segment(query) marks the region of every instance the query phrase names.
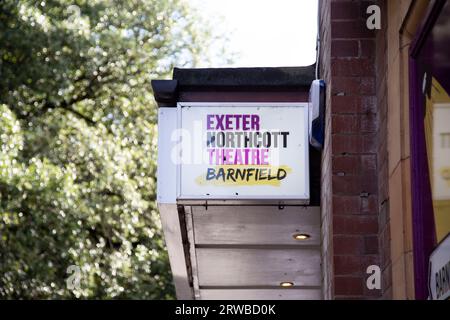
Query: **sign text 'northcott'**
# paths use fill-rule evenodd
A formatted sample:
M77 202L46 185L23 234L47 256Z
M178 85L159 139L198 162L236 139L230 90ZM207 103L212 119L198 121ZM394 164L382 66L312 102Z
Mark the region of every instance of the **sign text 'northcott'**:
M291 104L283 103L249 103L210 105L206 103L179 103L179 117L181 124L181 140L178 146L181 154L179 192L179 199L271 199L305 200L309 199L308 126L308 105L304 103Z

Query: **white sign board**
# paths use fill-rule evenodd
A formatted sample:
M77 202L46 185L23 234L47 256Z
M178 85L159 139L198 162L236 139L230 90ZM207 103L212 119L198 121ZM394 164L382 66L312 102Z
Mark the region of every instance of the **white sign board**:
M445 300L450 299L450 233L438 246L433 252L430 256L429 269L429 283L431 299L434 300Z
M450 122L450 104L446 103L433 104L433 158L433 200L450 200L450 128L449 124Z
M178 103L178 124L181 129L178 146L181 157L178 167L178 199L217 200L285 200L307 203L309 199L308 103Z

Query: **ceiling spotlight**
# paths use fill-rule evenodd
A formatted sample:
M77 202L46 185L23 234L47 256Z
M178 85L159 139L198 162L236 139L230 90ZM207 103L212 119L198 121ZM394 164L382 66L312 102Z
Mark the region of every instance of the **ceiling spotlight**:
M290 287L294 286L294 283L292 282L281 282L280 285L282 287Z
M306 240L310 238L310 235L309 234L301 233L297 233L293 235L293 238L296 240Z

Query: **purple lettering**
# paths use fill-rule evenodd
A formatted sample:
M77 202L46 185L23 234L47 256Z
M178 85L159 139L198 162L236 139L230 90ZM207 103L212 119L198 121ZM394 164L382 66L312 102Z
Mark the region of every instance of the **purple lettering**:
M225 130L223 124L223 120L225 116L226 115L216 115L217 124L216 129L219 130Z
M207 117L207 130L213 130L213 119L214 115L208 114Z
M259 130L260 128L260 120L259 115L251 115L251 129L254 130Z

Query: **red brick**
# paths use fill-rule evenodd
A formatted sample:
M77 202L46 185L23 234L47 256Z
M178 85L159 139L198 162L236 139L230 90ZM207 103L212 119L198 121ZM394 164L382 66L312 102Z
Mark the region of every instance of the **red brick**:
M358 296L362 295L364 291L365 281L364 277L346 276L336 276L334 280L335 295Z
M362 115L351 115L333 114L332 117L332 133L373 133L377 131L377 119L376 115L372 114Z
M373 40L360 40L360 57L367 57L371 58L375 56L375 44Z
M341 154L368 153L375 153L376 147L375 135L371 134L363 135L354 135L332 134L332 150L334 155Z
M357 77L334 77L333 76L331 85L332 95L337 95L339 94L345 96L355 94L360 94L360 84L361 86L360 79ZM333 104L332 107L333 109Z
M320 33L325 40L321 52L321 73L328 84L331 92L327 114L327 144L324 156L322 176L322 183L327 185L322 188L322 199L327 217L331 246L327 252L328 264L332 258L334 270L328 270L331 279L327 283L327 290L332 282L334 289L330 296L336 299L379 298L392 287L391 281L385 284L383 278L383 290L367 290L366 285L366 269L369 264L389 265L389 254L390 250L388 216L382 217L381 207L388 213L388 201L382 207L380 194L386 194L387 185L385 181L387 164L386 147L386 120L387 116L385 83L386 63L383 59L386 51L386 28L380 31L367 30L365 23L367 15L364 10L371 3L358 1L325 1L321 2L321 20Z
M343 79L342 82L336 81L338 82L333 87L332 94L345 93L345 95L333 95L331 98L331 106L333 114L338 114L342 113L347 114L357 113L370 114L375 114L377 110L376 97L372 96L365 96L347 95L352 93L359 92L359 87L353 92L351 91L355 88L352 88L353 85L359 86L359 80L356 80L357 78L338 78L338 80ZM355 84L352 79L355 79ZM350 90L346 92L347 88Z
M362 95L361 100L360 112L365 113L376 113L377 111L376 97L374 96L363 96Z
M349 215L353 214L372 215L377 215L378 212L377 207L377 195L369 195L369 197L364 197L362 198L358 195L337 195L333 197L333 215Z
M331 21L331 39L348 39L373 38L375 35L375 31L367 28L366 24L366 20L362 20L344 21Z
M368 115L360 116L361 123L360 121L360 132L365 133L373 133L377 131L378 125L378 120L376 115L374 114L366 114Z
M360 126L359 120L358 116L352 115L332 115L332 133L355 133L359 132Z
M336 255L342 254L346 254L357 255L364 253L364 237L356 235L333 235L333 250Z
M360 255L362 256L354 255L335 255L333 260L334 264L334 270L336 275L359 275L362 277L366 276L366 271L368 266L373 265L378 265L379 261L378 257L374 255Z
M341 215L358 214L360 213L361 205L361 198L358 196L333 196L333 215Z
M360 235L377 234L378 230L378 218L375 216L368 216L352 215L347 216L333 216L333 232L336 234L358 234Z
M379 249L378 236L366 236L364 240L364 253L367 254L377 254ZM376 263L379 264L379 261Z
M339 1L341 2L332 2L331 5L331 18L332 20L339 19L357 19L361 16L359 16L360 10L359 3L357 2L345 2Z
M365 77L374 76L375 74L374 64L372 59L364 58L333 58L331 61L331 68L332 76L342 76L346 77L357 76L361 76Z
M342 173L346 175L351 174L359 174L361 169L361 156L357 155L352 155L344 156L336 155L338 156L333 156L332 161L332 168L333 174Z
M376 170L377 168L377 160L375 155L362 155L361 158L361 165L362 169L367 170Z
M376 195L369 195L369 197L367 197L361 198L361 205L360 209L362 214L377 214L378 212L378 196ZM374 177L374 181L376 178L377 177Z
M332 113L336 114L337 113L357 113L360 108L361 104L361 98L357 96L349 96L345 95L343 96L333 96L331 97L331 101Z
M375 94L375 90L376 82L374 77L362 77L360 81L360 93L363 95L373 95Z
M362 193L366 193L372 194L377 192L377 181L375 172L369 172L368 174L360 175L338 176L332 176L332 186L334 194L347 195L358 195Z
M333 176L332 179L332 189L334 194L345 195L358 195L362 190L361 186L360 185L360 180L361 180L359 176Z
M334 57L357 57L359 54L359 45L358 41L354 40L332 40L331 45L331 56Z

